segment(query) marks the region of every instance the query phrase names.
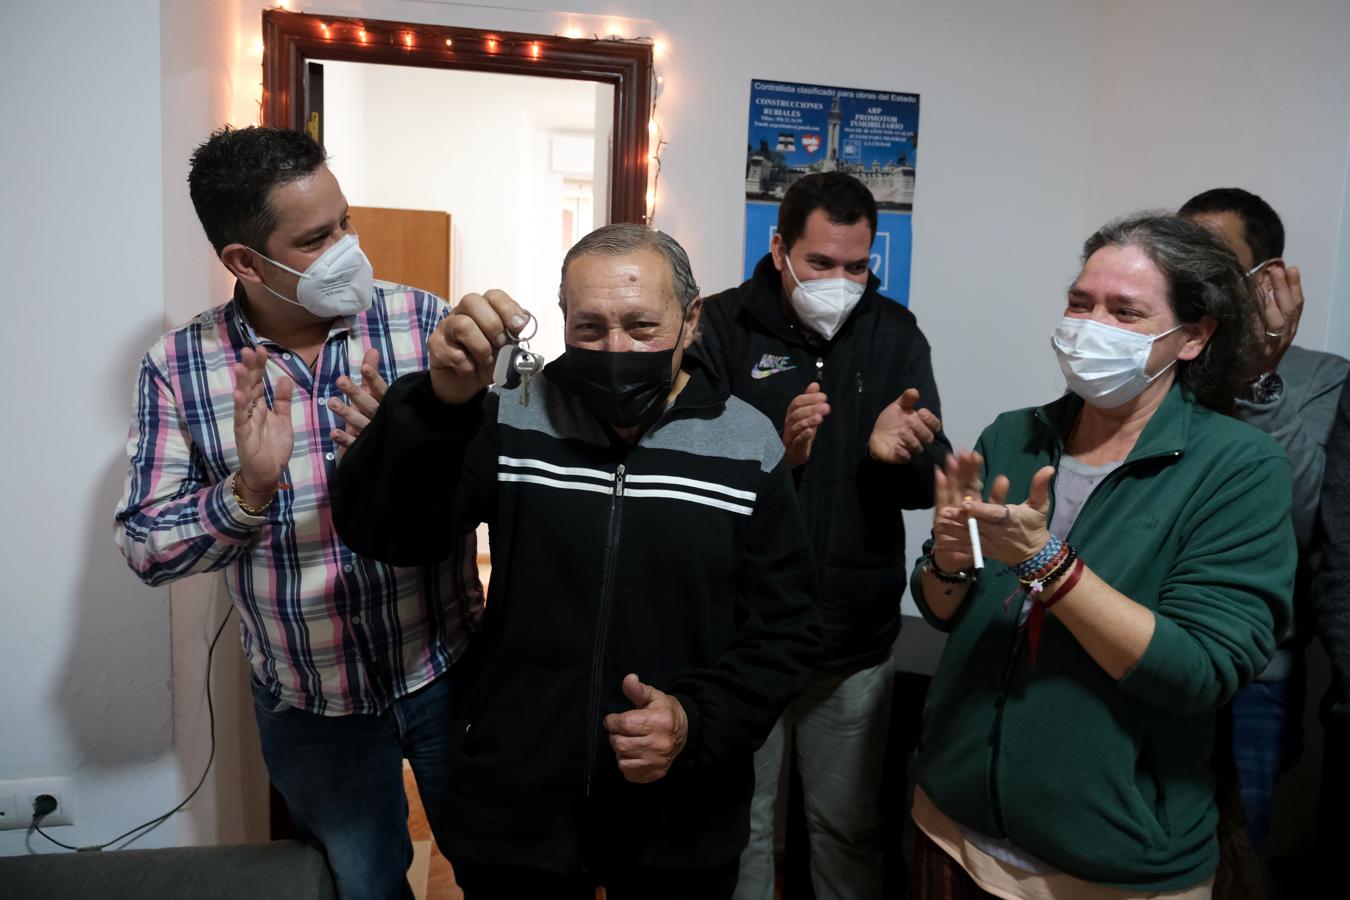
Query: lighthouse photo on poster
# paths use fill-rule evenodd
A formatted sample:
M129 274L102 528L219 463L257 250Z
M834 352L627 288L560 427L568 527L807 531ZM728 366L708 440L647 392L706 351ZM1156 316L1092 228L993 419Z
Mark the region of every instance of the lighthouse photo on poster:
M840 170L858 178L871 192L878 205L878 228L870 262L884 295L907 306L918 133L919 99L918 94L824 86L756 79L751 83L745 181L745 233L744 278L749 278L775 232L779 202L790 185L805 174Z

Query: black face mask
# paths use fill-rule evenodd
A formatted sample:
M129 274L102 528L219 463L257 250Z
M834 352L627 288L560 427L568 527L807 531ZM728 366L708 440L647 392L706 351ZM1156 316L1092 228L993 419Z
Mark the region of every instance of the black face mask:
M672 367L675 350L682 343L683 323L676 344L667 350L646 352L636 351L615 352L594 350L567 345L560 361L568 387L580 396L597 416L612 427L627 429L649 423L660 413L673 383Z

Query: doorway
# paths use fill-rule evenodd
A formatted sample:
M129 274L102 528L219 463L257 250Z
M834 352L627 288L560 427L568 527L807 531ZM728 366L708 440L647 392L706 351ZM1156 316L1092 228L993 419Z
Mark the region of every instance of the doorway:
M552 360L562 352L562 319L556 302L561 262L568 247L594 227L606 224L613 87L603 83L451 69L415 68L339 61L323 63L323 140L332 168L353 208L352 216L379 278L410 284L453 300L468 292L503 289L538 316L538 331L530 346ZM387 238L390 248L374 243Z
M329 61L420 68L449 69L589 82L611 87L611 100L609 169L605 183L609 222L645 222L647 216L648 126L654 94L653 47L649 42L576 38L266 10L263 14L263 124L310 130L317 136L323 131L322 112L315 123L309 63Z

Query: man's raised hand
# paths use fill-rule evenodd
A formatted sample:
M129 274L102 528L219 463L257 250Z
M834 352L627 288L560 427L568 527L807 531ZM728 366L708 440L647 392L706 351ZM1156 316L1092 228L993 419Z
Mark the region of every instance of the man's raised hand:
M283 375L276 380L272 405L270 409L266 401L264 376L268 355L266 348L244 348L241 353L241 360L231 368L235 379L233 422L239 469L236 475L236 486L250 506L262 506L274 494L293 450L293 430L291 416L292 380Z
M817 430L831 410L827 398L818 382L812 382L803 393L794 398L789 405L784 422L782 437L789 466L796 467L803 465L809 458Z
M908 463L922 453L926 447L932 443L941 429L941 422L931 411L916 407L920 397L918 389L910 388L903 392L901 396L885 407L878 417L869 439L868 451L872 458L884 463L895 464Z
M467 294L439 324L428 341L430 377L433 389L439 399L451 405L464 404L492 383L496 352L517 336L531 315L502 290L490 290L482 294Z
M339 377L335 383L346 397L346 402L333 396L328 401L328 408L346 423L344 429L331 429L330 436L339 446L339 454L344 453L369 424L388 389L388 385L379 373L379 350L372 348L366 351L360 368L362 379L360 385L347 376Z

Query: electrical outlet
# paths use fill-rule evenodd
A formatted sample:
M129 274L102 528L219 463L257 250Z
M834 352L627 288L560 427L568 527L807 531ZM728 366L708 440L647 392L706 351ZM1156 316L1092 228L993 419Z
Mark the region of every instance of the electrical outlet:
M12 827L16 827L10 824L18 819L18 810L15 793L10 792L0 792L0 830Z
M33 803L38 795L49 794L57 800L57 806L54 811L42 817L40 823L42 827L74 824L74 794L71 778L53 777L0 782L0 830L13 829L28 829L32 824ZM8 813L12 807L13 815Z

